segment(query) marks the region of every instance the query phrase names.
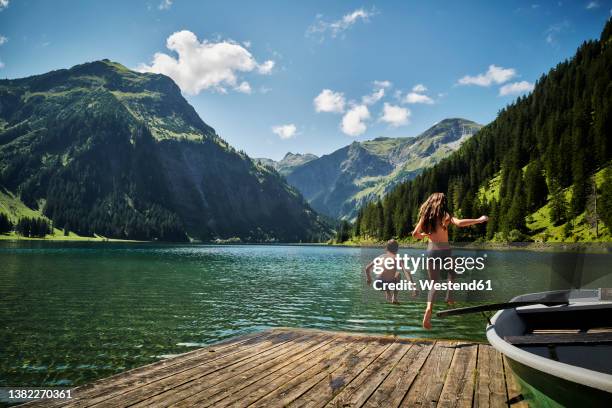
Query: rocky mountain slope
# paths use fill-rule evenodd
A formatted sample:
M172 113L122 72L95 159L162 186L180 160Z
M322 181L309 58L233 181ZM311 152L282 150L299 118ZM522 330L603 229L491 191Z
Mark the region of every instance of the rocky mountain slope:
M330 217L345 218L354 218L359 207L365 203L382 196L399 183L412 179L424 169L433 165L459 148L463 142L480 129L481 125L465 119L452 118L443 120L416 137L394 138L379 138L369 141L353 143L334 152L293 168L286 173L287 181L301 192L315 210Z
M296 190L289 186L277 172L256 163L227 144L199 116L183 97L177 85L164 75L137 73L111 61L102 60L27 78L0 81L0 188L15 194L30 208L39 209L59 227L83 235L99 234L107 237L137 239L185 240L189 237L206 241L236 237L246 241L307 241L325 237L329 230Z
M279 161L275 161L271 159L263 158L259 158L253 159L264 165L270 166L280 173L281 175L286 176L292 172L296 168L300 166L318 158L316 155L308 153L304 154L294 153L289 152Z

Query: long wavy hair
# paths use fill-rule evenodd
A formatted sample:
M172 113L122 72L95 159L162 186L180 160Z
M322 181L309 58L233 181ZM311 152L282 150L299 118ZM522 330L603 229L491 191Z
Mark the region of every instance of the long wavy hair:
M443 222L446 216L451 216L448 206L447 198L444 193L432 193L427 200L421 205L418 218L423 220L423 231L428 234L435 232L438 226L447 229Z

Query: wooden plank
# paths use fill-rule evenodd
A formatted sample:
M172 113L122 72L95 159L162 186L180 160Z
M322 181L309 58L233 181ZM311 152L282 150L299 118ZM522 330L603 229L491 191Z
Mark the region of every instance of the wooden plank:
M444 381L455 351L455 343L438 341L429 355L421 371L418 375L400 406L405 407L413 407L418 405L420 407L435 407L437 404L444 385Z
M279 333L274 332L269 336L264 338L253 346L237 352L228 354L218 358L194 366L192 365L180 371L170 370L161 377L157 376L153 378L140 378L130 381L117 392L108 393L93 399L76 401L72 406L79 407L89 406L104 402L110 404L130 405L179 385L194 378L198 378L223 368L237 363L245 359L250 359L262 352L269 349L278 347L300 335L291 332Z
M283 385L292 381L296 378L302 375L306 378L319 372L325 368L335 364L343 358L351 353L355 352L355 345L338 338L329 349L325 350L313 358L309 355L293 362L289 365L267 377L243 389L236 393L233 393L228 397L215 403L214 407L239 406L249 405L253 403L273 392ZM361 343L359 350L365 347L365 343Z
M502 360L504 368L506 387L507 394L506 395L508 401L521 395L521 391L520 386L508 364L505 357L503 357ZM529 408L528 402L524 401L520 401L508 406L514 408Z
M73 401L42 401L28 406L112 406L241 407L249 405L256 407L280 406L337 408L418 406L423 407L490 407L507 406L507 400L519 394L518 386L501 354L487 345L462 342L399 339L391 336L370 336L351 333L338 333L313 330L275 329L197 350L75 389ZM527 402L514 403L511 408L526 408Z
M365 350L354 357L345 361L332 371L324 378L304 393L300 395L293 401L286 406L296 408L309 408L323 406L327 403L345 387L349 384L387 350L394 344L391 340L386 342L377 342L370 346Z
M271 349L261 353L255 358L243 361L243 363L234 365L227 368L185 383L167 391L159 394L135 404L134 407L157 405L161 404L166 405L174 404L189 397L202 392L217 384L223 383L224 387L233 388L230 382L228 385L227 380L237 380L237 382L243 377L245 372L257 372L262 370L277 363L281 360L286 359L294 353L321 343L323 336L312 333L302 337L292 340L277 348Z
M253 403L253 407L267 408L271 405L278 406L285 406L307 391L339 366L351 359L358 359L359 353L369 348L378 348L378 344L348 340L344 342L347 346L346 349L321 362L298 376L287 382L285 378L281 381L274 381L274 391Z
M467 408L472 406L476 371L476 367L478 348L477 344L463 343L465 344L458 344L453 357L439 400L438 407L449 408L453 408L458 407Z
M499 407L506 406L506 389L505 378L503 374L504 371L501 354L494 350L491 346L485 345L479 345L477 365L477 375L475 389L473 407L491 407L495 408Z
M254 391L273 380L274 378L284 374L292 368L294 362L305 370L310 362L313 366L318 359L322 359L326 352L339 345L334 342L336 336L323 336L317 343L304 347L301 344L299 351L290 356L286 355L281 356L265 365L251 369L223 382L214 385L185 399L176 402L175 406L180 407L187 407L196 406L204 408L212 405L231 396L239 398L246 395L252 395Z
M133 380L158 376L162 376L166 373L171 373L198 362L210 361L254 346L259 342L279 334L271 330L267 330L234 337L227 340L169 358L140 367L136 368L74 388L72 392L73 397L71 403L102 396L123 389L128 388ZM44 400L40 401L33 401L22 406L33 407L37 406L52 407L64 406L67 401L55 400Z
M415 343L411 346L391 372L378 387L365 403L364 406L369 408L388 407L392 408L398 407L406 394L434 346L434 342L426 343Z
M360 407L379 386L398 363L407 351L411 348L412 344L404 342L396 342L388 348L371 364L364 370L352 381L341 390L332 400L327 403L326 407Z

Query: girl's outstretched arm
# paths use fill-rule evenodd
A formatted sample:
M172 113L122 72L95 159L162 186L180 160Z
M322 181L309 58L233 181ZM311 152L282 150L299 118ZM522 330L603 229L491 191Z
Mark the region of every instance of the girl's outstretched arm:
M461 227L466 227L477 224L484 223L488 221L488 216L484 215L476 219L459 219L455 217L451 217L451 223L458 227L463 228Z

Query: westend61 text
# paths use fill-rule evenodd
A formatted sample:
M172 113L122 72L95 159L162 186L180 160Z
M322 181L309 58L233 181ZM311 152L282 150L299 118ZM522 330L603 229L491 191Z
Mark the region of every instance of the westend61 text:
M492 287L491 280L474 280L467 282L438 282L431 280L418 280L421 291L427 291L431 290L442 291L448 290L455 291L491 291ZM375 290L413 290L417 289L417 283L406 280L401 280L398 282L383 282L380 280L376 280L373 286Z

